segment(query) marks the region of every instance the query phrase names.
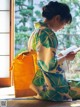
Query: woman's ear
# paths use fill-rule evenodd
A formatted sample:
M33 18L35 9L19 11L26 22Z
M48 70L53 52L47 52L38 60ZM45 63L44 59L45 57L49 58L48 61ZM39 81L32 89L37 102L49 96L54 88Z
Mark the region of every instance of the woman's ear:
M55 18L55 19L56 22L60 22L61 20L61 19L60 15L56 15Z

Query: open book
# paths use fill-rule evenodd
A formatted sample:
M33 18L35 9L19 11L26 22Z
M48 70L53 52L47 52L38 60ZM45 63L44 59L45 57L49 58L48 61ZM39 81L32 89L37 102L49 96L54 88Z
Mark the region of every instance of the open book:
M61 51L60 53L64 56L65 56L71 52L78 53L76 52L80 51L80 47L74 46L72 46L66 49Z

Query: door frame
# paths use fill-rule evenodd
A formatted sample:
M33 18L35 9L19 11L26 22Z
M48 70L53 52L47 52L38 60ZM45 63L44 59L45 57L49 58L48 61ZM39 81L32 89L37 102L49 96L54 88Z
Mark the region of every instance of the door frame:
M11 67L14 56L14 0L10 0L10 67ZM13 74L9 69L10 75L10 77L8 78L0 78L0 87L5 87L12 86L13 85L13 81L12 76L13 78Z

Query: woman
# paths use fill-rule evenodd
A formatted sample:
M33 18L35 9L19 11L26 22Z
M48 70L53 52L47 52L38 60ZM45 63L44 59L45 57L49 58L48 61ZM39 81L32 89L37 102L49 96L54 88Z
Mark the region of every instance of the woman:
M35 29L30 38L28 44L29 50L33 50L37 52L37 62L38 68L35 75L34 79L33 79L31 87L37 94L36 98L40 99L40 98L45 100L56 101L71 101L72 99L71 89L68 82L66 80L64 76L63 77L63 72L64 72L61 67L63 63L63 61L68 60L73 60L75 56L75 54L73 53L71 53L64 57L65 56L62 56L58 58L56 56L56 52L58 45L58 41L56 36L55 33L57 31L64 28L65 25L70 24L72 20L72 16L71 16L69 7L65 4L57 2L50 1L45 7L44 5L42 15L45 19L44 22L39 22L35 24L36 29Z

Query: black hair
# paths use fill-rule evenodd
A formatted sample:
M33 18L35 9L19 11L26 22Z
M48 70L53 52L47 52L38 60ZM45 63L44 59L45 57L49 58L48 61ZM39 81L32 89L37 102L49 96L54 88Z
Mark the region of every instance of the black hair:
M51 20L54 16L59 15L60 15L62 21L65 20L67 22L71 23L72 19L72 17L70 13L70 10L67 4L56 2L58 1L52 2L54 1L50 1L48 4L43 7L43 9L42 16L48 20Z

